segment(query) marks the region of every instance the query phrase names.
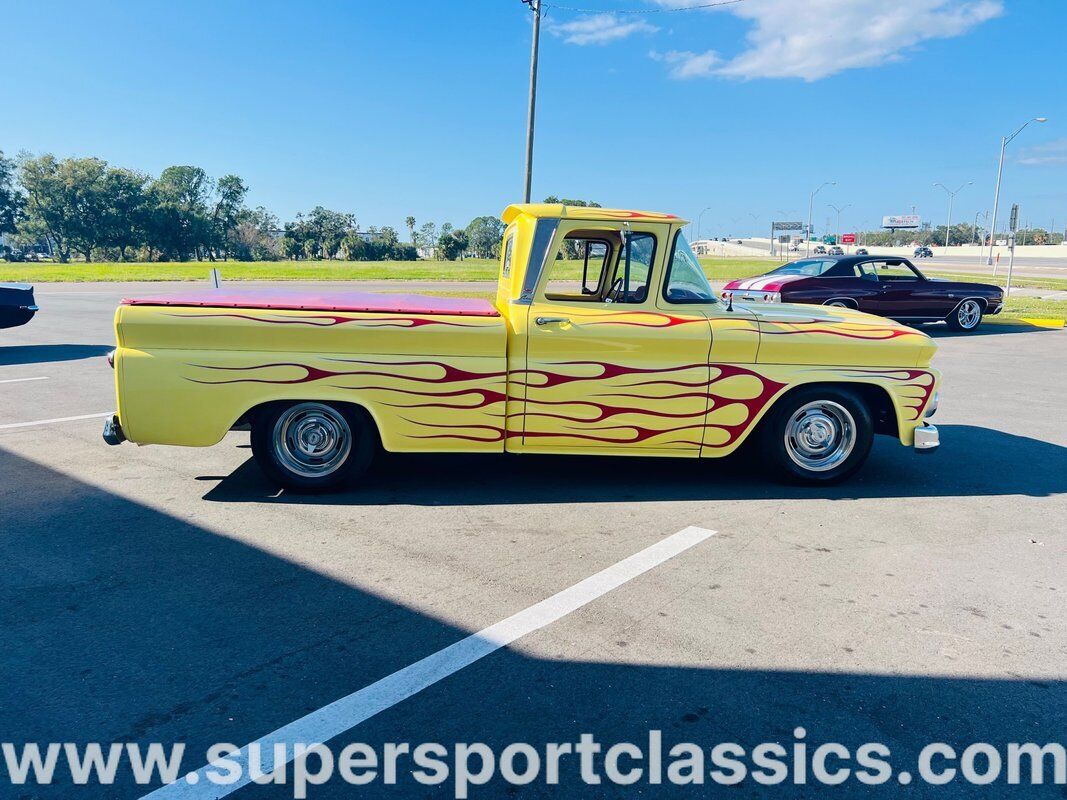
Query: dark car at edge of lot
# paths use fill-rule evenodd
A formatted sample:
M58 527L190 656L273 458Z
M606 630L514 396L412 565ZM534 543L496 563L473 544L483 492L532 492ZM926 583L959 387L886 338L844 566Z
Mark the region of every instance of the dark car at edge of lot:
M27 284L15 283L0 283L0 329L21 326L30 321L38 309L34 298L33 287Z
M850 308L908 323L923 323L945 321L953 330L974 331L980 324L983 316L999 314L1003 307L1003 290L996 285L934 279L925 276L907 259L898 257L868 256L826 257L791 262L762 276L732 281L723 289L723 299L735 302L772 302L813 304Z

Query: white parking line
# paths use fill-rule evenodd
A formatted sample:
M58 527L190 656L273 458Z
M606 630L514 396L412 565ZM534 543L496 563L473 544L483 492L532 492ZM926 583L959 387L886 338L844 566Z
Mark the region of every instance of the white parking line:
M115 412L103 412L98 413L56 418L15 423L0 424L0 430L21 428L42 425L98 418L109 416Z
M524 636L547 626L609 592L711 537L716 532L697 527L688 527L540 602L355 692L288 724L257 740L262 752L273 753L275 743L285 743L286 763L293 760L293 743L325 743L371 717L393 706ZM232 784L216 785L207 779L208 765L144 796L156 800L172 799L216 800L233 792L251 781L247 762L249 745L245 745L238 754L228 757L241 765L241 777Z
M0 384L16 383L23 382L46 380L50 378L47 376L37 376L35 377L29 377L9 379L4 379L0 380Z

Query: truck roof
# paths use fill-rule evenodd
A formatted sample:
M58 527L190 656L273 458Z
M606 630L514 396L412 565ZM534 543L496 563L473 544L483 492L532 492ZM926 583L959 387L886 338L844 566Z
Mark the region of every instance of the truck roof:
M521 215L537 218L566 218L611 221L627 220L642 221L666 221L682 223L688 222L672 214L634 210L573 206L558 204L529 203L525 204L511 204L503 211L502 218L506 225Z

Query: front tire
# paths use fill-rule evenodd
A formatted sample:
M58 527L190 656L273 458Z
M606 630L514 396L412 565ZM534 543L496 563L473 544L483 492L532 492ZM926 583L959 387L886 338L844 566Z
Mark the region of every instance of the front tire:
M981 325L983 314L983 306L978 300L968 299L959 304L946 321L951 330L963 332L970 332L975 330Z
M777 477L785 482L818 485L827 485L843 481L855 473L865 462L873 442L873 423L867 406L857 394L846 388L815 386L799 389L774 405L761 428L762 450L769 458L769 465Z
M350 483L367 471L375 453L377 442L372 422L362 413L350 407L315 401L275 403L259 411L252 424L251 443L254 456L268 480L287 490L298 493L318 493L336 490Z

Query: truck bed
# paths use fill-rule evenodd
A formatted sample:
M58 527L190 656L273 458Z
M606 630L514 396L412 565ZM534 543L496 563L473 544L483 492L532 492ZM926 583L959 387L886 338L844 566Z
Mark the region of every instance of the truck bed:
M267 402L313 400L356 404L366 409L377 422L383 443L388 450L503 450L506 398L507 332L504 318L490 302L481 299L260 288L225 287L126 298L116 314L119 417L126 436L133 442L192 445L213 445L248 411Z

